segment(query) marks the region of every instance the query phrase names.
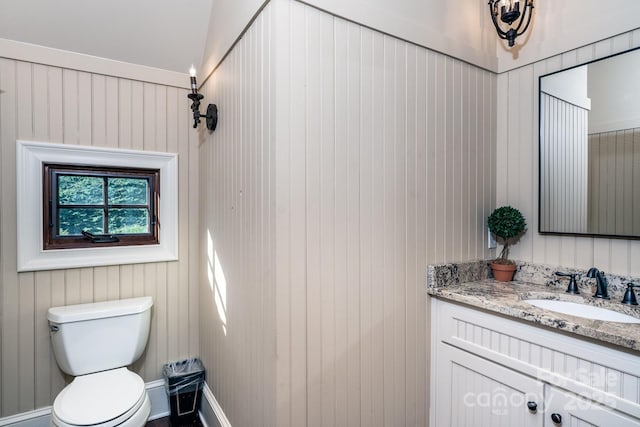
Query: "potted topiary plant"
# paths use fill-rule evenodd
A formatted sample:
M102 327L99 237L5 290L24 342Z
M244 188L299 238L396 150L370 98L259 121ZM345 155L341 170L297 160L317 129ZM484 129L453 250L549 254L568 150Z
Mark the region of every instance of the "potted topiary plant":
M494 210L488 218L488 226L490 231L496 236L498 241L503 244L503 249L498 258L491 263L491 267L493 271L495 279L499 281L508 281L512 280L516 267L515 262L508 259L510 247L526 230L526 222L524 217L519 210L510 206L502 206Z

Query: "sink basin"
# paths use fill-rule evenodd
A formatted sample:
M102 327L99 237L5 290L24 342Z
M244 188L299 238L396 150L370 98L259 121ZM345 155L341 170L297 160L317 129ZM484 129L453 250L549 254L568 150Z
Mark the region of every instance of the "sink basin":
M599 320L612 322L631 323L640 323L640 319L608 309L577 303L565 301L540 299L528 299L526 302L537 307L561 313L579 317L587 318L593 320Z

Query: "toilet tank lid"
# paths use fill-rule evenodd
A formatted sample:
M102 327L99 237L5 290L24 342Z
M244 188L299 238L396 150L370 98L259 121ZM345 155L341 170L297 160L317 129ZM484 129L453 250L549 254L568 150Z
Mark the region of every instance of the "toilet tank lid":
M65 323L82 321L86 320L120 316L140 313L149 309L154 304L151 296L142 297L93 303L54 307L48 309L47 316L49 321L55 323Z

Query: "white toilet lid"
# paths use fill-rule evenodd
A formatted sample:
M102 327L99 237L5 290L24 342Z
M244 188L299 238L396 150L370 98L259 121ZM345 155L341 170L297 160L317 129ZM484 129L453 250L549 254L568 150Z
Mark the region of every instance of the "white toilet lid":
M118 417L122 415L136 405L146 392L144 382L139 376L125 368L119 368L111 370L76 377L70 384L61 391L54 401L53 410L58 418L67 424L80 425L100 424Z

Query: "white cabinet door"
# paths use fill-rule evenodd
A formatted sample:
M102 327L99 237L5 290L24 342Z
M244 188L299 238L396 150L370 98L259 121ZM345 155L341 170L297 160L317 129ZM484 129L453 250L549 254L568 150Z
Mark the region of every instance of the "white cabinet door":
M434 375L435 379L432 400L435 411L432 427L476 427L481 426L512 427L543 427L543 400L544 387L543 383L477 356L443 343L438 343ZM527 409L529 401L538 406L536 410Z
M628 417L613 409L582 398L573 394L547 385L546 396L545 427L640 427L640 420Z

